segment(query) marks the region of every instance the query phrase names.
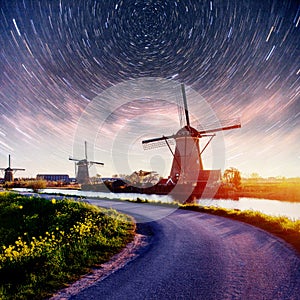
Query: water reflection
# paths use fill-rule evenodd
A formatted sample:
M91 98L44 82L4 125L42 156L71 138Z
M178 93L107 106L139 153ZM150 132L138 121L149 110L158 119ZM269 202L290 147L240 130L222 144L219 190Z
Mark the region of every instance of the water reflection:
M198 200L198 203L205 206L212 206L224 208L246 210L252 210L261 212L269 215L278 216L286 216L293 220L300 219L300 203L288 202L273 200L264 199L248 198L240 198L238 201L234 200L220 200L204 199Z
M206 206L212 206L224 208L246 210L252 210L261 212L269 215L278 216L286 216L294 220L300 220L300 203L288 202L264 199L248 198L241 198L238 200L221 200L203 199L196 201L200 204ZM103 193L90 191L70 190L46 189L40 191L43 193L55 194L55 193L74 196L91 197L95 197L111 199L115 198L124 199L135 200L138 198L164 202L172 202L173 200L171 196L149 195L135 194L131 193L125 194ZM14 189L20 191L28 191L28 189Z

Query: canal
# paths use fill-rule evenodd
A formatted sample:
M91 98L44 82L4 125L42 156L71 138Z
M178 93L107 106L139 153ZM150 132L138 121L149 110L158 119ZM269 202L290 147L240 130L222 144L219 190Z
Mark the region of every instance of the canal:
M293 220L300 220L300 202L289 202L273 200L264 199L248 198L240 198L239 200L219 199L221 200L203 199L196 201L201 205L208 206L212 206L224 208L246 210L252 210L261 212L269 215L276 216L285 216ZM164 202L168 203L174 201L171 196L148 195L138 194L132 194L128 193L120 194L106 193L87 191L74 190L52 189L41 190L41 193L71 195L69 196L96 197L110 199L116 199L116 198L125 200L127 199L131 200L135 200L138 198Z

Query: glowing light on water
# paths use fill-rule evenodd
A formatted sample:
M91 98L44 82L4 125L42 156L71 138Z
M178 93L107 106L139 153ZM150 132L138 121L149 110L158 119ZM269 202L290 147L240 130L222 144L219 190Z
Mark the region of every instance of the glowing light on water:
M289 202L265 199L247 198L245 197L238 200L220 199L217 200L213 199L202 199L197 201L198 204L205 206L211 206L231 209L248 210L258 211L268 215L277 216L285 216L293 220L300 220L300 202ZM109 199L132 200L137 200L137 198L144 200L165 202L166 203L170 203L174 201L173 197L166 195L152 195L129 193L116 194L112 193L95 192L91 191L71 190L50 189L41 190L42 193L53 194L60 194L72 196L91 198ZM13 189L20 192L28 192L28 189L20 189Z

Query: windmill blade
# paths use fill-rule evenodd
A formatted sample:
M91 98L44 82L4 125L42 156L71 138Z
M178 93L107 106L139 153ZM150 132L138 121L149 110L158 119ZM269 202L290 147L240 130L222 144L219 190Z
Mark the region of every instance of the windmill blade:
M25 171L25 169L23 168L14 168L11 170L16 171Z
M69 157L69 160L74 161L82 161L80 159L76 159Z
M158 138L151 139L142 141L142 145L144 150L147 150L154 149L167 146L166 140L170 145L174 145L174 135L171 136L165 136Z
M185 127L184 122L184 109L183 109L181 101L177 100L177 110L179 121L180 127L181 129L184 125Z
M85 146L85 150L84 148L85 152L85 158L87 161L87 141L84 142Z
M186 120L186 125L189 126L190 126L189 114L188 110L187 101L186 97L185 88L184 84L181 84L182 93L184 105L184 108Z
M92 161L87 161L91 164L105 165L104 164L104 163Z
M148 150L164 147L168 146L165 139L162 140L156 141L155 141L151 143L145 144L143 144L143 148L144 150ZM174 141L172 139L170 140L168 139L169 146L170 145L174 145Z
M163 137L156 138L145 140L142 141L143 146L145 144L146 144L155 142L165 140L165 139L164 135Z
M179 120L180 128L184 127L184 110L180 102L178 100L177 107L178 114Z
M179 119L180 127L181 128L185 126L184 123L185 115L184 111L182 98L180 94L180 97L175 98L177 99L177 110Z
M229 130L239 128L241 128L241 124L239 119L232 119L228 120L225 120L212 124L206 127L208 128L204 130L203 129L199 130L199 134L201 135L209 133L213 133L215 132Z

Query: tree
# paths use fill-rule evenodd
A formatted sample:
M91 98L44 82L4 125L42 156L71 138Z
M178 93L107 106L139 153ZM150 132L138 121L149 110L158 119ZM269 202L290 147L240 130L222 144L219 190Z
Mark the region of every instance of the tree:
M256 183L260 180L262 179L260 175L258 173L254 172L252 173L251 173L248 179L248 182L252 183Z
M227 184L232 185L235 189L239 189L241 185L241 178L240 171L239 171L235 168L231 167L231 168L225 170L223 176L224 179Z
M159 181L159 174L155 171L146 171L140 170L134 172L130 175L128 175L124 178L127 180L132 184L140 186L151 186L155 184Z
M31 180L26 183L26 188L31 188L34 192L38 193L40 189L45 189L47 186L47 182L44 180Z

